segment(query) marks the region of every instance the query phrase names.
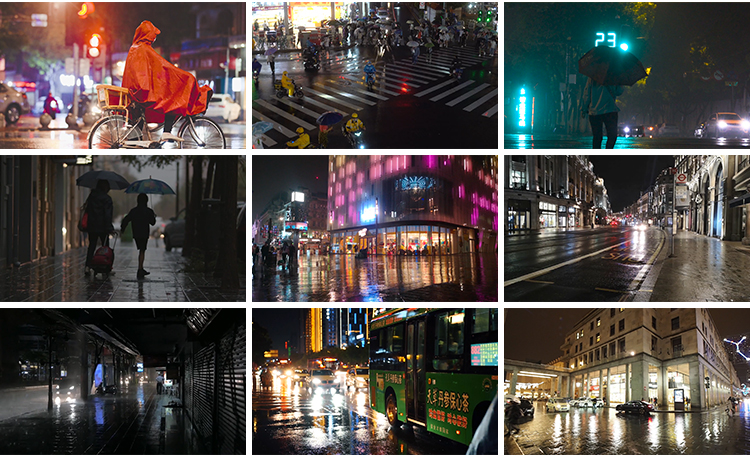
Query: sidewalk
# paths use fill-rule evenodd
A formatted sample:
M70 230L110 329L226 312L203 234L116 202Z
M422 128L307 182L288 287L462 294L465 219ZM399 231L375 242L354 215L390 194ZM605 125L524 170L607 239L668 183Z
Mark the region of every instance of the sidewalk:
M190 421L184 413L179 399L165 395L155 395L155 386L146 384L124 391L117 395L93 396L85 401L80 399L72 403L65 402L49 411L29 413L0 422L0 434L3 438L0 447L0 454L204 454L194 433Z
M633 301L643 302L648 301L670 302L675 301L701 302L706 301L719 302L748 301L748 286L750 282L747 272L750 267L750 247L744 245L740 242L725 241L700 235L690 231L679 231L674 238L674 257L669 257L669 249L668 238L657 260Z
M246 301L244 262L240 262L240 288L237 292L220 290L221 280L203 272L185 272L187 259L183 258L181 249L166 252L161 241L149 240L144 266L151 274L139 281L136 277L138 254L134 242L118 241L115 247L114 274L105 279L99 274L95 277L83 275L87 247L77 248L61 254L24 264L17 268L0 270L0 301L30 302L37 301L67 302L72 301L103 302L175 302L179 301L208 302Z

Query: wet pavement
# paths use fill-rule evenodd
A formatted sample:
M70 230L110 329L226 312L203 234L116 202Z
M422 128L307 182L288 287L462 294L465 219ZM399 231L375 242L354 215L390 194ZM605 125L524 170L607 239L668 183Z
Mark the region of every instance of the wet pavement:
M253 277L252 302L269 301L275 302L290 301L337 302L352 301L498 301L498 255L474 253L448 256L377 256L364 259L355 259L354 255L300 256L298 269L265 268L257 269Z
M144 266L151 274L140 280L136 277L138 254L134 242L118 241L115 247L114 275L105 278L100 273L95 276L84 276L84 267L87 247L76 248L61 254L45 258L13 268L0 270L0 302L28 302L41 301L64 302L72 301L105 302L169 302L186 301L205 302L246 301L244 262L240 261L240 289L236 291L221 290L221 279L212 277L212 273L197 272L191 269L188 260L182 257L182 249L177 249L167 252L160 241L158 248L154 240L149 240Z
M674 241L674 255L669 257L669 247L665 246L645 282L634 301L701 301L722 302L747 301L750 282L747 272L750 267L750 247L734 241L724 241L687 231L678 231Z
M411 455L416 454L466 454L467 447L444 438L429 434L419 427L395 430L389 426L386 416L369 409L367 390L363 390L332 394L311 393L302 385L278 378L274 380L273 387L261 388L259 380L255 375L253 387L252 406L253 411L252 454L296 454L301 455L324 454L378 455L393 454Z
M55 405L51 411L32 412L0 421L0 454L205 454L198 443L189 420L183 413L179 399L166 395L155 395L155 385L146 384L123 390L119 395L93 396L84 401L79 398L72 402L63 401Z
M594 229L587 228L555 229L506 236L504 250L504 295L506 301L624 301L631 298L641 287L658 254L664 247L664 235L658 228L652 227L641 231L630 227L601 226Z
M691 137L659 138L637 137L618 137L614 149L701 149L724 148L747 148L750 144L750 139L704 139ZM551 133L535 134L522 134L504 133L504 149L592 149L592 135L585 136L563 135ZM606 143L605 136L602 148Z
M42 129L37 116L29 114L21 117L16 125L0 128L0 148L41 149L88 149L87 139L89 127L85 127L78 130L69 129L63 117L59 115L50 125L48 129ZM240 149L246 148L246 123L242 121L235 121L231 123L224 123L220 121L215 121L220 125L227 141L227 148Z
M747 437L750 432L750 403L746 401L740 405L738 414L729 417L722 407L703 412L656 412L647 417L617 414L614 408L592 409L571 408L571 412L546 413L543 402L535 402L536 413L533 418L522 418L519 425L520 433L505 439L505 454L583 454L588 455L611 454L705 454L714 455L750 453L750 446Z

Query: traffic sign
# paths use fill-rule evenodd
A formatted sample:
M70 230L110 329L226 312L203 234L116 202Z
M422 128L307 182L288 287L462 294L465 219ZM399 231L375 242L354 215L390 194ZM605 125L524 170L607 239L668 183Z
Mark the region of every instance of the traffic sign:
M676 180L677 183L686 183L687 181L687 174L683 173L681 173L677 175Z

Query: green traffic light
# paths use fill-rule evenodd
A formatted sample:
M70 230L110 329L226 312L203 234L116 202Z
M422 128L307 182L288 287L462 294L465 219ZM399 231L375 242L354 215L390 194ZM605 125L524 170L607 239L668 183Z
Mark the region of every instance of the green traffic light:
M629 47L627 43L622 43L621 42L620 47L623 51L627 51Z

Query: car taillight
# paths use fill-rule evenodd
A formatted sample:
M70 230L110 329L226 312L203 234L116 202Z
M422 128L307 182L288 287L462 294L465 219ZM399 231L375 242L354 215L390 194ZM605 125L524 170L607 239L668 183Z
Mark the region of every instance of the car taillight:
M27 99L28 98L26 94L21 94L23 99Z

